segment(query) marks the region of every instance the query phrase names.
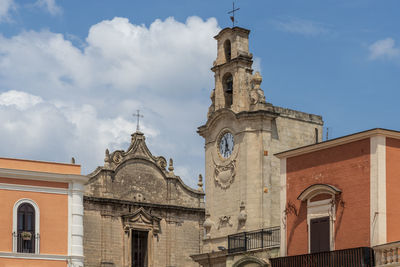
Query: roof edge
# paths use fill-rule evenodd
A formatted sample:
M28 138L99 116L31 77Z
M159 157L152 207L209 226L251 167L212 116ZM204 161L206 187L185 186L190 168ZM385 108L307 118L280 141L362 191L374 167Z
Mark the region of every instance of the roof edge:
M280 159L292 157L321 150L348 143L358 141L363 139L372 137L373 136L382 135L393 138L400 139L400 131L392 130L381 128L372 128L374 129L367 130L340 137L326 141L305 146L273 154Z

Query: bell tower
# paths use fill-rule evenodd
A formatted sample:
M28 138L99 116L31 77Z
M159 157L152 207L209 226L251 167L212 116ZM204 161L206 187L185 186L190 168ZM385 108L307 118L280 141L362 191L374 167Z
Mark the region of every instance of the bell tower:
M217 41L217 57L211 70L215 73L215 111L225 107L235 112L238 112L249 109L250 103L247 90L250 85L252 77L252 55L249 51L249 44L248 39L250 31L246 29L238 27L226 28L214 37Z
M228 236L233 234L250 231L256 231L271 227L280 227L280 168L279 161L274 154L285 150L313 143L317 140L321 140L322 132L322 117L279 107L266 102L264 93L260 86L262 81L260 73L253 74L253 57L249 50L249 30L240 27L224 28L214 37L217 41L217 57L211 69L214 73L215 87L211 94L211 104L208 111L206 123L198 128L198 132L205 140L205 175L206 215L204 224L205 234L203 245L203 252L212 252L224 248L228 248Z

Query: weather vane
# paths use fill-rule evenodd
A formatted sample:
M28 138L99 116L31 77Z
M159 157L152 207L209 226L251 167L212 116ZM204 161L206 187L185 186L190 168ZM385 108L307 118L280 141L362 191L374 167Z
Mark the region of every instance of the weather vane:
M140 110L137 110L137 113L132 115L135 117L137 117L137 125L136 130L139 131L140 131L140 118L143 118L144 116L140 114Z
M233 3L233 6L231 11L228 12L228 14L232 14L230 17L231 20L233 25L232 27L235 27L235 21L236 23L235 18L235 11L241 10L239 9L241 8L237 8L235 9L234 1Z

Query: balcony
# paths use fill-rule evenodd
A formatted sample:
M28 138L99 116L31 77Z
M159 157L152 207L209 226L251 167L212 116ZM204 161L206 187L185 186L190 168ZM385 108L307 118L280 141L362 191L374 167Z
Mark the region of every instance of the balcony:
M13 240L15 251L15 252L22 253L37 253L38 249L39 241L39 234L35 234L34 232L28 232L30 231L26 232L21 232L17 233L13 232L12 234L13 236Z
M244 232L228 236L228 253L243 252L256 249L268 248L279 247L280 245L280 227L275 227L273 228L263 229L255 231L248 232Z
M386 266L400 266L400 241L389 243L382 245L376 246L373 248L375 252L376 267L377 266L381 267Z
M271 263L271 267L370 267L375 266L374 261L374 252L372 248L366 247L361 247L359 248L355 248L349 249L315 253L311 254L307 254L294 256L283 257L270 259Z

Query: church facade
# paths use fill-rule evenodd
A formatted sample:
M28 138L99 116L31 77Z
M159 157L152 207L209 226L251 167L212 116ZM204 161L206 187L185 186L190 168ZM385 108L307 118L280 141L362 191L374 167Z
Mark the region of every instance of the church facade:
M266 266L269 258L279 256L281 215L280 206L280 161L274 154L282 151L320 142L322 138L323 121L320 116L275 106L267 102L261 86L262 78L258 71L253 75L252 62L252 55L249 51L249 30L237 27L223 29L215 38L217 42L217 57L211 69L215 75L215 87L211 95L211 102L206 123L198 129L198 133L205 139L205 168L206 216L204 224L205 234L201 253L191 257L202 266Z
M174 174L173 160L169 160L169 167L165 158L153 156L147 147L144 134L138 131L132 134L131 144L127 151L118 150L111 153L107 150L105 155L104 166L99 167L89 175L84 197L84 243L85 267L130 267L183 266L187 267L199 265L190 259L190 255L199 253L201 248L204 216L204 195L201 179L198 190L193 189L184 184L180 178Z

